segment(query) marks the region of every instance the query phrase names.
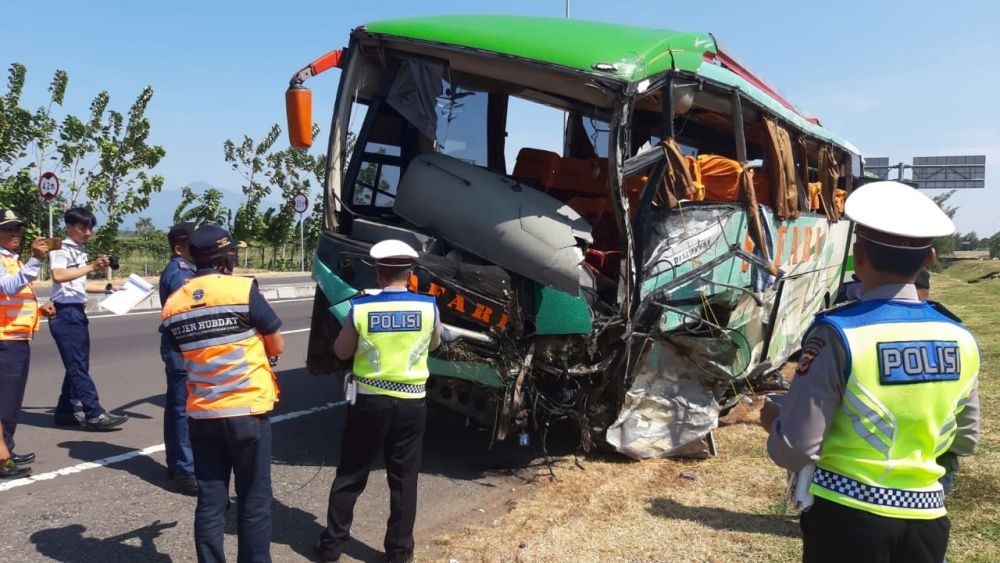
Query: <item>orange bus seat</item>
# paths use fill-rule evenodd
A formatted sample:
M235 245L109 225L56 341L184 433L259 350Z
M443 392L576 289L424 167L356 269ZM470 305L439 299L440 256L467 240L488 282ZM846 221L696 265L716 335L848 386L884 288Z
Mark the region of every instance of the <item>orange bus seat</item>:
M838 188L834 190L834 203L836 210L837 208L838 215L842 215L844 212L845 204L847 196L847 191L842 189Z
M705 200L728 202L738 201L739 187L739 179L742 168L737 161L718 155L704 154L697 157L697 162L701 178L705 188Z
M519 180L541 189L551 187L559 169L561 158L558 154L546 150L524 147L518 153L512 176Z

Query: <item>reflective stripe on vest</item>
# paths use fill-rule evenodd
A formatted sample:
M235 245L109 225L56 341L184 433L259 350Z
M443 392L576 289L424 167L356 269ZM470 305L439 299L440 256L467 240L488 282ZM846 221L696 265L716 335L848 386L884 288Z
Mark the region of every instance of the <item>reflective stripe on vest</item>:
M13 295L0 294L0 340L31 340L34 334L38 330L40 321L37 300L30 283L21 288ZM24 265L12 256L0 255L0 261L5 272L10 275L16 275Z
M433 297L407 292L385 292L356 299L351 303L354 325L358 335L358 344L354 358L353 370L361 387L373 393L402 398L420 398L425 396L424 385L429 375L427 364L429 346L433 337L437 308Z
M978 376L980 361L979 348L969 330L924 303L897 301L868 301L823 315L816 321L834 327L843 338L849 365L843 399L823 442L817 471L809 490L815 495L849 507L888 517L912 519L933 519L945 515L942 488L938 481L945 471L935 460L949 448L956 434L956 415L966 404Z
M220 275L207 275L194 278L170 295L163 309L163 325L181 352L188 375L188 415L193 418L217 418L270 412L279 394L274 375L269 365L262 338L249 321L249 298L253 279Z

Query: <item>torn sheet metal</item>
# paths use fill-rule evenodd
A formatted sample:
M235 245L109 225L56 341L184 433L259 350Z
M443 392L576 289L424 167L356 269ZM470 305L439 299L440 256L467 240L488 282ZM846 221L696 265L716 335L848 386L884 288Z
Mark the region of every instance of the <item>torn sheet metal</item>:
M455 246L526 277L576 296L580 289L580 266L584 256L577 240L592 243L591 226L564 203L529 186L442 154L426 153L414 158L401 180L393 210L406 220L437 235Z
M710 390L716 386L718 378L708 364L698 365L703 359L692 357L673 343L652 341L645 349L635 381L627 393L619 417L607 431L606 440L618 451L636 459L645 459L668 456L701 456L704 452L703 437L717 426L720 407Z

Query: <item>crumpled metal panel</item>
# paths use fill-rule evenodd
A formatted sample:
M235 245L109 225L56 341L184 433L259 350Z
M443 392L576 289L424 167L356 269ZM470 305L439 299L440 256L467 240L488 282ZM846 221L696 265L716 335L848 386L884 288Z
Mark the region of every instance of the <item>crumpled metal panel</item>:
M717 398L723 396L734 378L747 369L750 360L748 342L722 337L692 335L681 331L659 335L648 341L638 364L636 377L626 395L618 420L607 430L607 440L617 451L636 459L644 459L669 456L701 456L705 454L705 445L702 439L717 426L720 408Z
M577 239L592 243L591 227L580 215L558 200L526 185L445 155L425 152L414 159L401 179L393 210L412 224L434 233L453 245L526 277L575 296L580 290L580 266L584 258Z

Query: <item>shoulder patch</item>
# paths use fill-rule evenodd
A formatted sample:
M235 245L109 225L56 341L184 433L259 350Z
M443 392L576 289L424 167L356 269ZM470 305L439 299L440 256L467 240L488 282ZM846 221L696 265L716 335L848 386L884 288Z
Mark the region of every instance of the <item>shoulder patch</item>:
M948 318L957 322L962 323L963 321L956 315L941 304L937 302L933 301L926 302L935 310Z
M191 269L187 264L186 262L180 261L178 264L178 268L182 270L191 270Z
M798 365L795 372L796 376L804 376L808 371L812 362L826 344L825 340L815 336L808 339L802 349Z
M825 315L831 314L857 305L861 303L860 301L856 300L852 300L837 304L826 309L820 311L816 313L815 317L819 318Z

